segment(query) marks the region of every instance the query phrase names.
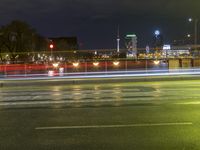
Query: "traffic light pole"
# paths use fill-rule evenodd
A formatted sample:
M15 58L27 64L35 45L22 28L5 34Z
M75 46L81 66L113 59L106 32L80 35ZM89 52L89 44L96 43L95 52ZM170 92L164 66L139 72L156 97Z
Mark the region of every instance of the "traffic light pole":
M53 60L52 56L53 58L53 51L54 45L52 44L50 44L51 54L51 59Z

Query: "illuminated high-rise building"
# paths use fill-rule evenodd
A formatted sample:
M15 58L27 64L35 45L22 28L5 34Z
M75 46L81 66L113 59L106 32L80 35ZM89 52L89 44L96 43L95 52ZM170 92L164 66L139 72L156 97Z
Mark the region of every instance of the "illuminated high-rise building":
M137 36L134 34L130 34L126 35L126 47L128 51L128 56L137 57Z

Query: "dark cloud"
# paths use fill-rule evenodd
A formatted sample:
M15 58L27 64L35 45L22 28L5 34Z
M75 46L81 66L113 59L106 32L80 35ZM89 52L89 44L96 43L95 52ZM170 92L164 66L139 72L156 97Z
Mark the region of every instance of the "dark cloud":
M77 35L81 42L85 43L84 48L90 48L111 47L115 46L116 27L119 23L122 36L129 32L133 32L137 34L139 38L139 43L143 46L150 41L153 31L158 28L165 34L166 39L172 39L185 34L186 30L191 31L191 27L186 23L186 18L190 16L200 18L200 13L199 8L200 4L200 0L97 0L26 0L1 0L0 10L1 20L1 25L5 24L14 19L20 19L26 21L38 30L42 34L46 36L68 36Z

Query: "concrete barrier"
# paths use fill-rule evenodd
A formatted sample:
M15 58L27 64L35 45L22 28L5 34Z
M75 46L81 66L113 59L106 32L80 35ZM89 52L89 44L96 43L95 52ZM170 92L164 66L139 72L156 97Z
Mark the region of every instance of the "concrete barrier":
M184 68L191 68L192 66L192 59L181 59L181 67Z
M200 67L200 59L193 59L193 67Z
M180 63L179 59L170 59L168 60L169 68L170 69L179 69L180 67Z

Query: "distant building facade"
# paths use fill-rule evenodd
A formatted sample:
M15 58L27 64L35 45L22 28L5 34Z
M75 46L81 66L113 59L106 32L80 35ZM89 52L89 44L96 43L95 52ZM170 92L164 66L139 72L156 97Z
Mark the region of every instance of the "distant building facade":
M189 56L191 53L191 47L189 46L180 46L182 47L168 45L164 45L163 48L163 52L162 54L167 57L176 57L185 56Z

